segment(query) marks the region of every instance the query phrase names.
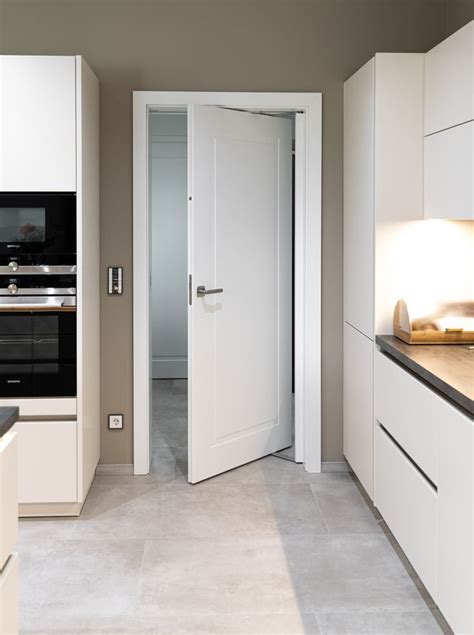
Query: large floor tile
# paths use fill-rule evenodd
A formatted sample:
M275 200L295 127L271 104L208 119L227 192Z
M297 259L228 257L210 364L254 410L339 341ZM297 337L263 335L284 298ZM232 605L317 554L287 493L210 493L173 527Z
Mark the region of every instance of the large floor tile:
M130 635L133 633L161 635L318 635L320 632L314 614L292 614L244 615L230 615L224 614L216 615L168 616L158 616L148 617L141 615L126 619L114 619L86 620L82 626L81 633L118 633Z
M399 610L401 611L372 611L324 613L318 613L317 618L322 635L438 635L451 632L438 623L433 613L429 610L413 611Z
M250 614L289 613L300 613L298 599L287 564L284 547L278 537L263 538L242 538L203 540L162 540L146 541L139 595L139 606L144 615L180 615L233 614L246 615Z
M159 487L140 492L136 495L129 494L130 487L110 489L95 487L75 530L75 537L84 539L98 538L116 530L121 537L157 538L162 537L203 538L234 536L254 536L296 534L300 535L326 533L327 529L309 486L304 483L285 486L267 486L229 482L207 481L194 486L186 484L180 487Z
M26 541L31 541L36 542L44 540L60 540L72 538L77 521L75 518L62 518L48 519L43 518L39 519L20 519L19 524L19 543Z
M118 616L130 614L135 607L144 543L136 540L114 540L114 535L110 535L108 539L93 542L73 540L44 542L35 547L29 544L28 551L20 551L21 615L22 629L26 631L41 628L45 630L62 628L63 632L77 628L83 617Z
M307 611L328 610L425 609L426 605L419 591L384 535L360 534L362 535L342 536L333 535L314 537L282 537L289 569L298 595L300 606Z
M352 479L332 479L328 480L311 481L310 486L317 501L330 533L339 534L376 533L382 532L378 523L379 515L371 504L366 502Z

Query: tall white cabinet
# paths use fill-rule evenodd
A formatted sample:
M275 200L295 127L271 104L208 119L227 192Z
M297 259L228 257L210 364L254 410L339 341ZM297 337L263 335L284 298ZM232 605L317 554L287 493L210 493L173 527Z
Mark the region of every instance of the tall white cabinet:
M79 515L93 479L100 454L100 349L99 174L99 84L97 78L81 56L0 56L0 191L51 192L76 192L77 207L77 398L1 399L0 405L19 405L20 419L16 426L18 442L20 516Z
M377 54L345 83L344 90L344 454L369 494L373 497L373 354L375 330L379 311L378 292L384 285L384 276L376 271L377 249L383 249L383 242L378 233L379 223L423 218L423 78L424 56L420 54Z

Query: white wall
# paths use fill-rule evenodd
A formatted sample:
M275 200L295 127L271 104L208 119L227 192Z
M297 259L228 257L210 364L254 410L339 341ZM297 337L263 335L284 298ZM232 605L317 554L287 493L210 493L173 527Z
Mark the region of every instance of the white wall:
M151 180L152 248L152 299L151 306L153 378L187 378L187 118L185 114L153 113L150 117L151 158L150 162Z

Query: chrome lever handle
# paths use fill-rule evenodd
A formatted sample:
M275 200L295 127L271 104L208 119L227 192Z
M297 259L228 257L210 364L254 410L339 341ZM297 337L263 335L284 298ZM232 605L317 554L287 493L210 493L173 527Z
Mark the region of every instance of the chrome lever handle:
M203 297L207 295L221 293L223 293L223 288L219 288L206 290L205 286L202 285L197 287L197 297Z

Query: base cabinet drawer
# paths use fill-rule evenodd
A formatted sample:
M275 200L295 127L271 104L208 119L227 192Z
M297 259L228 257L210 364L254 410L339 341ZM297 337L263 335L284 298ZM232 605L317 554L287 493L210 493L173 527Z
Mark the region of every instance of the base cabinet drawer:
M17 423L18 445L18 455L19 503L60 503L77 501L77 428L76 421L21 421Z
M438 439L439 427L444 418L447 408L447 404L424 385L379 350L375 356L375 418L396 440L433 483L438 484Z
M13 550L18 538L18 498L17 475L18 470L17 463L17 433L12 429L0 439L0 570L3 568Z
M18 607L19 603L18 580L18 555L13 553L4 568L0 574L0 633L7 635L17 635L19 626L19 612Z
M377 424L375 432L375 504L388 526L432 596L436 601L437 589L437 495L435 490L404 454L381 426Z

